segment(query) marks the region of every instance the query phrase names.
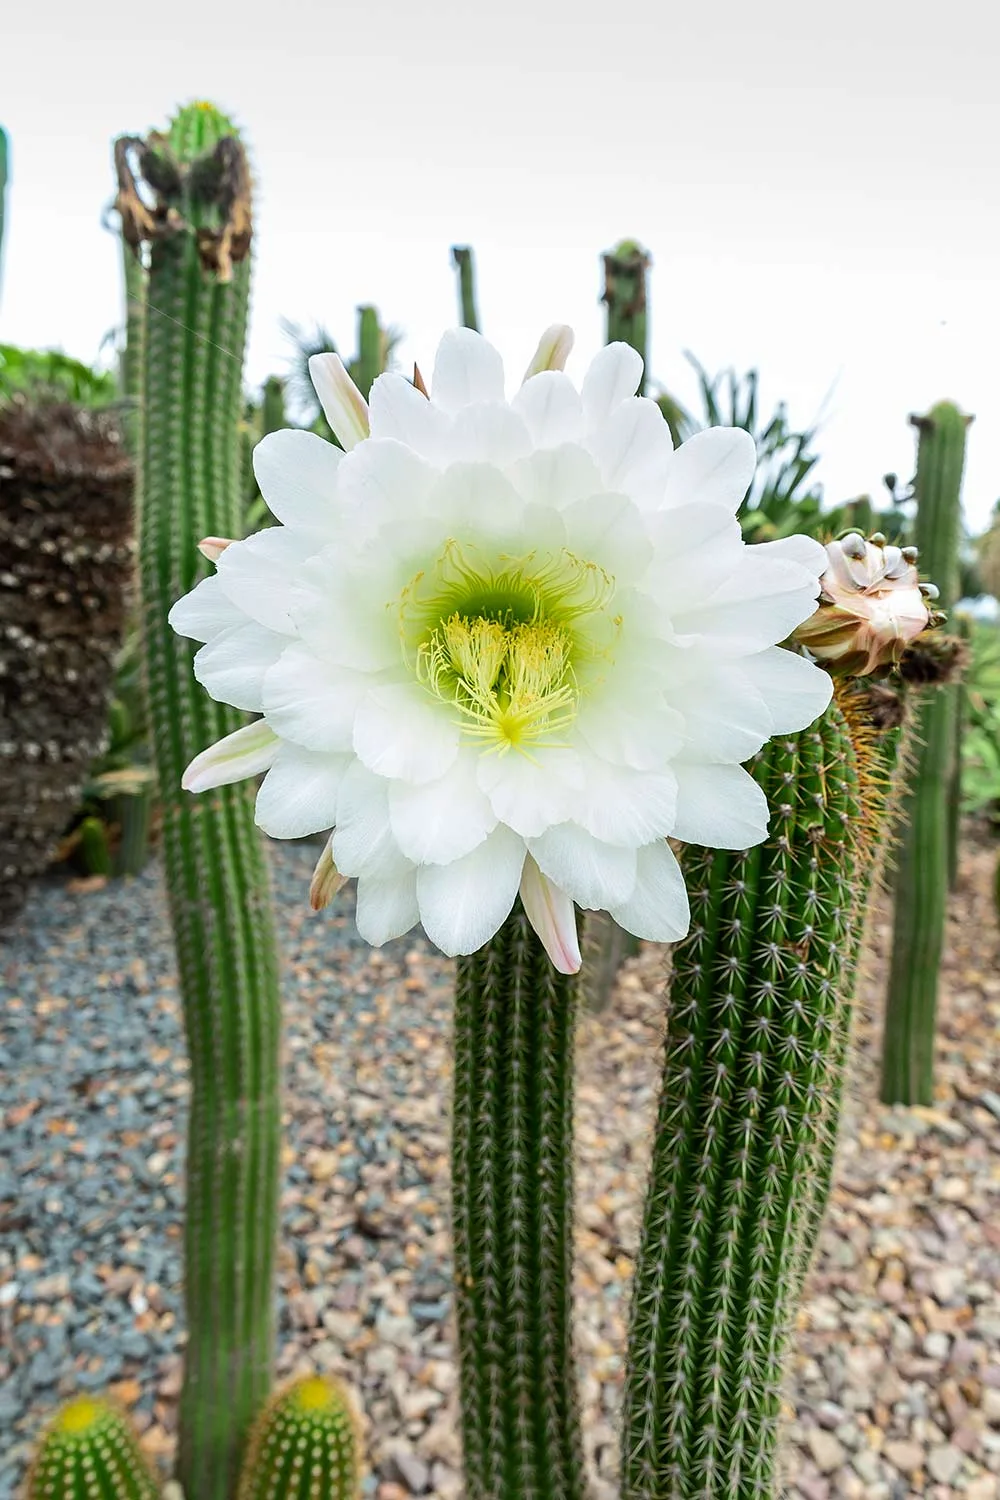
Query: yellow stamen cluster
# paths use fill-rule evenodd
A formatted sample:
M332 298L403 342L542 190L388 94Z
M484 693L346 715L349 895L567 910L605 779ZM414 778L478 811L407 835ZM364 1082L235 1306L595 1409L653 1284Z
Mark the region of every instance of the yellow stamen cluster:
M503 622L485 617L470 618L454 613L436 627L418 654L418 675L440 697L455 703L465 732L493 742L497 750L521 749L572 723L579 696L572 669L570 636L564 626L543 620Z

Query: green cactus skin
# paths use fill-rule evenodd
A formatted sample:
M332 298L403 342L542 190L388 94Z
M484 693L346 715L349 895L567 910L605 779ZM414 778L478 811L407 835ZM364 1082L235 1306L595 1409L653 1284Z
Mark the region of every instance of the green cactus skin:
M353 377L362 395L367 399L374 381L384 368L384 338L379 322L377 311L373 306L363 306L358 309L358 355L353 367Z
M467 246L452 246L452 259L459 276L459 307L462 326L480 332L479 317L477 307L474 256L472 248Z
M265 381L262 392L260 414L261 436L265 436L289 426L286 413L284 383L280 377L271 376Z
M141 156L144 175L163 183L183 225L152 237L148 252L148 319L143 357L140 492L143 628L150 713L163 813L163 855L174 929L191 1072L185 1248L185 1291L188 1335L179 1416L179 1478L186 1494L199 1500L223 1500L234 1493L245 1436L269 1389L274 1335L274 1267L278 1212L280 1092L278 967L266 865L253 817L253 786L227 787L196 800L180 790L182 773L195 754L242 724L242 715L210 699L193 679L193 646L167 626L168 609L206 571L195 546L203 535L239 535L241 380L250 270L248 257L238 258L218 202L220 142L230 166L241 153L232 124L209 105L194 105L180 111L165 137L151 137Z
M452 1165L452 1203L466 1489L469 1500L581 1500L584 1484L571 1330L573 1144L572 1139L573 1025L576 981L556 973L519 904L495 937L474 956L458 959Z
M753 769L773 808L768 842L743 853L688 848L683 864L692 902L692 933L675 954L666 1036L664 1076L635 1279L624 1398L622 1471L624 1500L757 1500L772 1495L784 1351L806 1262L818 1168L828 1150L832 1126L827 1100L841 1045L857 865L858 774L854 748L840 709L834 705L812 729L766 746Z
M157 1500L158 1490L130 1423L118 1409L102 1399L80 1398L63 1407L41 1439L27 1482L24 1500Z
M952 684L928 693L916 713L915 736L919 748L903 812L904 830L896 875L893 943L883 1040L881 1095L882 1102L929 1105L933 1102L933 1063L938 981L944 930L949 864L949 781L956 735L956 688ZM954 604L959 584L960 494L969 419L950 403L938 403L926 417L910 419L919 432L915 488L917 501L915 541L919 548L921 570L936 583L943 609Z
M357 1424L342 1385L328 1377L309 1376L298 1379L274 1395L254 1425L240 1480L237 1500L353 1500L360 1494L360 1445Z
M643 358L643 375L638 394L643 395L646 386L647 342L647 273L652 262L648 252L634 241L624 240L603 256L605 287L602 299L607 309L606 342L625 342L635 349Z

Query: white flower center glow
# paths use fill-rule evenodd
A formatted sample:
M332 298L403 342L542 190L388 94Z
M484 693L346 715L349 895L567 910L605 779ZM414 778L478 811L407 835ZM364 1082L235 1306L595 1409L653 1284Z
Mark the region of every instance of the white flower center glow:
M587 682L581 680L581 669L603 658L610 662L613 642L622 621L609 610L616 582L604 569L565 550L488 558L480 549L449 540L432 568L415 576L399 597L400 632L404 653L420 682L438 699L454 707L463 733L502 753L514 748L522 751L570 728Z

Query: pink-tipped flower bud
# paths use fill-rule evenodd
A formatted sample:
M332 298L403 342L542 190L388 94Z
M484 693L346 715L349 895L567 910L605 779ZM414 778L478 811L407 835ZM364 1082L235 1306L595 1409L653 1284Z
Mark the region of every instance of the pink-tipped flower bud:
M915 563L916 549L888 545L880 533L868 541L855 532L827 545L828 565L821 579L821 594L816 612L796 630L796 638L821 662L837 675L864 676L873 673L877 668L898 662L907 646L933 621Z

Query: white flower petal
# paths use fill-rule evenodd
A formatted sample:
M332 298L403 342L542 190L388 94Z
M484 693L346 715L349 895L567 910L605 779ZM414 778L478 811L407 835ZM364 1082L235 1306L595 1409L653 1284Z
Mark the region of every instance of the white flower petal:
M432 376L431 397L433 404L452 414L471 404L481 402L502 402L504 398L504 374L502 358L495 348L480 334L465 328L456 328L445 333L438 347Z
M577 730L597 757L614 764L651 772L664 765L682 746L685 729L683 717L663 699L662 693L652 685L630 682L627 678L620 688L616 681L607 693L597 694L584 703L577 722Z
M476 780L478 754L464 749L446 775L437 781L416 785L394 780L389 786L389 812L393 834L403 854L416 864L444 864L462 857L478 846L497 825L497 817Z
M776 646L739 660L739 669L759 691L766 702L771 716L771 734L796 732L809 726L825 711L832 697L833 683L829 674L795 653Z
M425 510L428 494L437 476L435 468L405 444L396 439L372 438L344 457L339 476L341 497L348 514L347 524L373 527L405 521L411 522ZM426 405L426 398L418 397Z
M671 831L676 811L676 780L669 767L651 773L611 764L594 756L584 758L586 782L574 819L596 838L610 843L635 847L666 835Z
M197 545L197 549L201 555L211 562L216 563L221 555L229 546L233 545L237 539L212 536L202 539Z
M347 556L342 562L340 549L330 549L300 566L288 609L296 630L317 656L362 672L375 672L399 665L401 655L398 628L387 607L393 598L391 585L377 570Z
M625 343L616 342L608 345L595 356L584 377L581 393L585 416L589 427L601 426L622 402L634 396L642 380L643 362L637 351Z
M183 789L193 793L200 793L213 788L235 783L261 773L272 765L280 744L278 738L263 720L259 720L230 734L208 748L193 759L186 769L181 784Z
M604 489L601 475L593 458L585 449L573 444L565 444L556 448L536 450L510 469L510 479L526 502L561 510Z
M366 769L360 762L355 760L348 767L339 790L336 813L336 825L332 852L337 868L347 876L372 876L377 879L394 877L405 872L411 863L401 854L391 830L388 802L389 783Z
M654 557L643 579L642 588L661 601L673 619L683 609L702 605L739 567L745 548L739 524L729 509L715 504L697 502L644 516L645 529L654 549Z
M319 754L283 743L261 786L256 801L256 823L269 835L276 838L297 838L332 827L335 821L339 788L351 758L345 755Z
M619 584L636 581L646 571L653 554L653 548L638 508L628 496L618 493L597 493L572 503L562 513L573 551L606 569Z
M740 668L743 664L714 660L708 653L698 652L691 678L673 687L670 702L684 718L685 758L717 763L743 761L755 754L771 735L773 722L769 708L761 692Z
M451 426L448 416L401 375L388 372L376 377L370 393L371 436L378 439L394 439L404 444L421 457L435 465L447 457L447 440Z
M677 941L686 935L690 921L689 905L683 878L675 856L666 842L659 841L647 845L637 851L637 876L634 891L628 901L612 909L609 914L625 930L642 939L663 942Z
M568 377L559 371L548 370L535 375L524 383L510 404L523 420L532 439L537 448L551 448L567 442L575 442L580 438L583 428L583 413L580 395Z
M529 855L525 859L519 888L522 905L530 923L557 971L569 975L579 972L582 964L573 900L543 875L533 858Z
M679 637L702 641L723 654L742 656L779 643L787 638L797 625L812 615L819 592L819 582L798 563L779 557L754 557L759 548L746 547L733 574L707 600L673 611L673 622Z
M751 551L754 556L765 556L793 562L804 568L809 575L819 578L829 566L830 559L823 544L813 538L797 534L769 542L753 544Z
M584 773L579 757L574 751L559 747L539 747L529 756L513 751L506 754L481 755L478 759L478 783L489 799L496 817L523 837L534 837L554 823L570 818L584 784Z
M624 491L644 507L657 508L662 504L674 458L673 445L669 427L658 405L647 397L633 397L616 407L605 423L590 433L587 445L599 466L606 489Z
M533 357L524 376L525 382L544 370L563 370L574 343L573 330L565 325L556 324L550 326L543 334Z
M323 541L318 536L284 527L271 527L231 546L220 556L217 566L217 577L225 594L249 617L269 629L291 636L296 633L290 610L302 564L320 549Z
M753 439L741 428L714 427L695 434L684 442L675 452L662 502L664 508L696 502L726 506L732 514L739 508L751 484L756 464L756 451Z
M501 467L509 467L532 451L532 442L527 427L519 414L504 403L478 403L462 408L454 418L449 444L451 456L460 461L494 464Z
M539 837L528 841L528 848L543 874L564 890L584 909L606 910L627 900L633 892L636 878L636 852L634 848L611 845L595 838L576 823L566 822L549 829Z
M247 623L247 616L225 593L217 576L213 575L198 582L193 589L174 604L168 614L168 622L179 635L206 643L231 628Z
M367 403L336 353L320 353L309 357L309 374L330 427L346 452L369 436L369 417Z
M525 856L525 842L504 825L499 825L484 842L464 858L447 865L423 865L417 870L417 891L421 920L428 937L447 955L470 954L483 946L499 929L510 913L518 892Z
M678 780L678 808L674 836L684 841L712 848L740 850L749 848L763 841L767 834L769 811L765 795L749 773L740 766L676 761L673 766Z
M318 532L328 537L335 533L337 518L336 498L338 469L343 454L330 443L316 434L299 430L279 430L265 436L253 451L253 469L262 495L273 515L284 524Z
M263 708L262 694L264 676L288 645L288 637L277 634L254 622L248 622L224 632L201 647L194 657L193 667L195 678L213 698L249 712L261 713Z
M439 478L428 500L428 506L443 529L443 535L455 534L480 541L513 544L518 540L524 509L519 493L496 467L485 463L462 462L451 465Z
M358 932L365 941L377 947L410 931L420 921L416 891L416 870L410 869L400 874L383 879L369 874L359 880L357 888L356 924Z
M459 743L459 731L446 706L433 698L416 684L388 684L371 689L359 707L354 721L353 744L359 759L372 771L382 776L419 784L435 780L444 775L456 760Z
M360 704L372 685L370 676L319 659L309 646L299 643L288 645L277 662L268 671L264 679L262 697L263 710L272 728L284 738L313 751L351 751L354 718Z

